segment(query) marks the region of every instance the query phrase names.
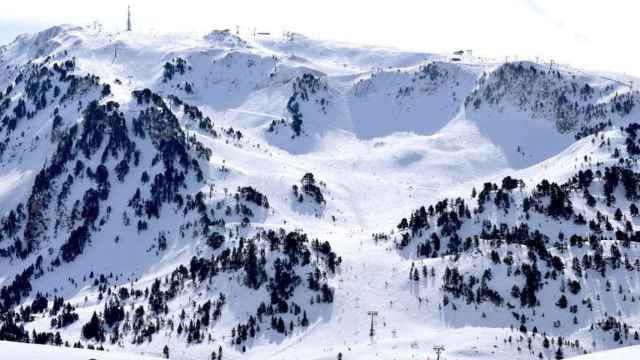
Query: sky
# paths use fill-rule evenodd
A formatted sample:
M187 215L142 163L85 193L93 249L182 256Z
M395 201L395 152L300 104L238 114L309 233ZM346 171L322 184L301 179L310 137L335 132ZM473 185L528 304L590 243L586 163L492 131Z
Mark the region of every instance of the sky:
M315 38L438 53L446 53L459 49L472 49L476 55L515 59L545 59L587 69L625 73L640 77L640 48L637 44L637 22L640 11L640 2L629 0L404 0L324 0L314 1L292 0L69 0L1 0L0 5L0 44L8 43L20 33L38 31L50 26L64 24L85 25L99 20L107 30L123 29L126 22L127 4L132 6L134 31L203 32L215 29L240 27L278 33L284 30L294 31Z

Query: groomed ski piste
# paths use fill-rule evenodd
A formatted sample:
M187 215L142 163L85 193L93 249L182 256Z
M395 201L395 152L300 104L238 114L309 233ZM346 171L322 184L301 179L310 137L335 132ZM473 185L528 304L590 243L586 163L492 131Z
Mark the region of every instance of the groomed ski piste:
M607 111L623 95L638 103L638 92L628 86L634 79L528 62L506 64L468 56L453 61L449 56L313 40L298 34L253 36L218 30L207 34L170 34L139 32L103 33L94 28L63 25L32 35L24 35L0 49L0 86L11 101L4 113L16 118L15 103L29 91L16 78L27 66L72 61L74 75L96 74L101 85L63 100L50 98L39 110L27 103L28 116L2 128L0 167L0 214L4 221L11 211L29 202L39 171L55 161L63 134L77 124L82 134L88 103L117 103L129 133L135 132L134 120L155 103L138 100L133 92L148 89L167 104L164 114L173 113L184 133L188 155L198 163L204 177L197 180L191 167L178 192L194 195L201 190L209 215L225 222L218 231L227 238L222 248L213 248L200 233L195 215L168 202L154 215L133 216L131 197L141 187L143 199L155 195L140 178L162 173L161 163L151 163L158 151L149 125L144 138L129 134L139 152L140 165L131 165L123 181L116 180L117 157L99 162L106 145L98 141L95 156L74 155L51 192L53 201L45 214L49 221L32 250L21 257L15 247L0 259L0 287L8 286L41 256L42 274L30 276L30 290L20 294L13 310L33 304L39 292L49 299L46 309L20 318L26 332L59 332L63 342L107 350L103 351L0 342L0 357L10 359L153 359L162 357L166 345L171 359L208 359L222 348L223 359L435 359L434 346L444 346L443 359L547 359L572 356L640 343L632 337L640 322L640 275L618 271L601 278L595 271L583 280L580 295L568 295L571 305L579 305L578 315L553 305L562 291L554 278L544 290L537 307L474 305L455 299L456 308L443 304L443 274L454 263L470 275L493 269L491 284L506 300L516 280L487 258L489 245L457 255L416 256L413 243L405 251L395 246L401 232L397 224L419 207L459 197L475 202L471 189L481 190L485 182L499 183L507 176L523 180L525 195L544 179L562 184L579 171L619 163L610 153L625 146L625 127L638 119L637 105L626 112ZM307 286L307 267L299 267L301 281L288 300L304 309L308 322L305 327L292 309L272 315L285 318L285 332L272 327L268 316L254 334L236 342L238 325L255 316L258 305L271 299L268 280L256 288L245 286L244 270L224 272L201 282L186 278L176 294L162 295L165 308L152 314L149 290L157 279L163 292L180 264L189 269L193 257L210 257L263 230L303 231L309 238L328 242L341 261L333 273L318 259L305 266L318 266L332 292L332 301L319 301ZM81 213L86 190L100 181L73 170L77 157L95 171L102 162L110 172L108 195L99 201L99 214L89 228L92 236L79 253L64 260L61 250L80 220L68 220ZM521 223L554 234L585 234L584 227L538 214L508 217L498 207L463 229L471 236L484 217ZM606 117L594 120L562 107L562 120L544 97L555 98L574 83L575 109L606 103ZM117 302L127 314L113 325L102 324L105 339L87 338L83 329L95 312L102 323L107 301ZM572 206L595 217L596 210L612 218L618 206L635 229L638 223L621 188L615 193L619 205L589 207L577 198ZM52 326L53 297L62 297L79 317L64 326ZM623 320L630 330L618 340L597 325L610 315ZM203 303L217 300L222 292L226 296L219 315L201 326ZM577 359L636 358L640 353L636 346ZM251 187L268 198L268 207L248 200L239 187ZM305 173L312 174L323 200L303 191ZM546 74L544 80L521 79L519 66ZM576 133L600 122L613 122L600 132L576 137ZM58 200L67 172L77 178L64 199ZM413 267L432 269L433 274L414 281ZM623 250L632 263L640 254L637 243ZM266 252L266 277L270 278L276 252ZM522 331L517 311L537 328ZM0 247L7 250L23 232L0 241ZM198 340L187 338L187 331L198 319ZM252 211L246 220L235 210L244 203ZM376 311L374 336L370 336L370 311ZM511 249L517 261L527 259L527 252ZM569 254L553 249L552 253L570 264ZM195 156L200 146L210 150L208 158ZM141 295L120 297L120 287ZM490 89L502 102L486 101ZM593 311L585 310L585 298L593 299ZM56 73L52 84L67 87ZM54 125L56 112L62 115L62 124ZM109 84L109 94L100 93L102 84ZM543 337L556 340L543 347ZM571 343L558 346L558 336ZM124 212L133 221L126 227ZM151 335L140 335L152 325ZM135 329L138 317L145 325ZM214 125L201 125L207 117ZM591 91L580 93L585 83ZM144 315L133 315L142 306Z

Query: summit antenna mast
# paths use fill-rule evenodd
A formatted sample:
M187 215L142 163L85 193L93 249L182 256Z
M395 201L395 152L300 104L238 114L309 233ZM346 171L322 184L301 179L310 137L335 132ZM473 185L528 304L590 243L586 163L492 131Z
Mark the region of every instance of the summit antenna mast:
M132 31L131 14L131 8L129 4L128 8L127 25L127 31L130 32Z

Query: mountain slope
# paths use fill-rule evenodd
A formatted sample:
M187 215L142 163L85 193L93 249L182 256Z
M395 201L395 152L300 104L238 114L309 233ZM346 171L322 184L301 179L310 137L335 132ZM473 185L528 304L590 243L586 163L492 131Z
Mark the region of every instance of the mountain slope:
M0 50L0 66L7 69L0 77L0 257L0 339L98 347L161 355L165 345L174 358L322 359L423 356L441 342L453 358L553 358L633 344L638 318L637 236L633 206L637 199L636 124L639 94L620 81L582 71L525 62L497 64L471 59L450 62L433 55L319 42L298 35L243 37L221 30L200 37L182 34L100 33L88 28L62 26L20 37ZM378 310L375 337L369 338L369 310Z

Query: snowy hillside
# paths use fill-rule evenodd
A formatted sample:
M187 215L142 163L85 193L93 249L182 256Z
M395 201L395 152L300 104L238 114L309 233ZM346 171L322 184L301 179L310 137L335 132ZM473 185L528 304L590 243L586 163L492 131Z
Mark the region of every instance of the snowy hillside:
M0 350L5 358L12 359L37 360L84 360L88 359L109 360L158 360L158 357L142 356L137 356L131 353L117 352L107 352L56 347L52 346L27 344L21 343L0 341Z
M638 124L640 93L629 85L635 80L528 62L496 63L470 57L456 58L311 40L301 35L244 35L218 29L207 34L103 33L93 28L61 26L21 37L0 48L0 258L0 340L106 350L180 359L391 359L432 357L434 345L443 345L448 359L505 359L560 358L640 343L640 239L637 202L640 196ZM1 343L11 351L30 352L29 347ZM374 336L370 336L370 311L377 311Z
M575 358L577 360L593 360L616 359L623 360L632 359L636 358L640 352L639 346L632 346L624 348L600 352L600 353L585 355Z

